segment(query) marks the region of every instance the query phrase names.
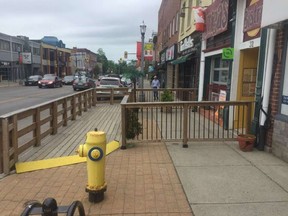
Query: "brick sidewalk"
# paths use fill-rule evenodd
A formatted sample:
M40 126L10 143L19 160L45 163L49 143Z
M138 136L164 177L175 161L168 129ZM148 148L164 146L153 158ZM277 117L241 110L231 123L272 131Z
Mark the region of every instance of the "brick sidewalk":
M77 200L82 201L87 215L174 215L184 216L193 215L170 156L164 143L137 143L132 147L125 150L117 150L109 155L106 159L106 181L108 185L104 200L96 204L91 204L88 200L88 195L85 191L85 187L87 179L86 167L86 163L43 170L20 174L12 174L0 180L0 202L1 216L12 215L20 215L24 209L25 203L31 200L37 200L42 203L45 198L50 197L55 198L59 206L66 206Z

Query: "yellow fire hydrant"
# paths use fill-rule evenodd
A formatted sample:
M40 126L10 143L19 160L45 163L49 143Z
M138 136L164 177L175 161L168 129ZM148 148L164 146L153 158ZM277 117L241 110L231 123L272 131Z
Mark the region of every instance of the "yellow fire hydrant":
M94 203L101 202L104 198L104 193L107 189L107 185L105 181L105 168L106 146L106 135L104 132L95 130L96 131L91 131L86 134L86 140L85 144L81 144L78 149L78 153L80 157L87 157L87 167L88 183L86 186L86 190L89 194L89 201Z

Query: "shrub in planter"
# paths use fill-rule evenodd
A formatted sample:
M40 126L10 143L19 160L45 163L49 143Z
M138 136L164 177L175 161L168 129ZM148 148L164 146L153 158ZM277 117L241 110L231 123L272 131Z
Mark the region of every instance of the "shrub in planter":
M138 120L138 109L129 109L127 110L126 119L126 138L129 139L133 139L137 136L142 133L142 125Z
M163 93L161 94L160 99L163 102L169 102L174 101L174 99L173 94L171 90L165 89ZM166 112L172 112L172 107L168 107L164 108L165 111L166 109ZM161 107L161 111L163 111L163 107L162 109Z
M174 101L174 99L173 94L171 90L165 89L161 95L161 98L160 98L162 102Z

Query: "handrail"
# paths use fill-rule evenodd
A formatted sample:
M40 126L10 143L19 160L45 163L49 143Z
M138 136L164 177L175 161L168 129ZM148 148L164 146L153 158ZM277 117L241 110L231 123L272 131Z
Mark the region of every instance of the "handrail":
M95 93L95 88L82 91L42 103L38 105L31 106L27 108L11 112L0 116L0 173L8 174L18 160L18 156L27 149L33 146L41 146L41 141L45 136L56 134L58 130L58 128L67 126L68 122L76 119L76 116L80 116L89 109L96 106ZM25 139L21 138L25 136Z
M196 101L184 101L162 102L143 102L131 103L126 101L122 101L121 106L122 132L122 144L121 149L126 149L127 140L125 135L129 127L130 122L136 119L143 127L142 133L134 138L132 142L139 141L158 141L156 140L182 141L184 147L188 147L188 141L205 140L236 140L239 133L243 133L245 134L250 132L250 128L252 112L252 106L255 101L204 101L200 102ZM127 112L128 114L131 109L137 117L132 119L128 119ZM227 123L228 127L226 130L223 123ZM228 108L228 112L225 113L224 108ZM164 110L172 110L169 112Z
M134 141L149 140L181 140L185 146L189 140L201 140L203 135L199 128L196 131L195 120L200 118L201 130L216 124L219 126L209 135L216 133L221 133L217 139L234 138L223 130L219 125L223 119L214 116L218 115L223 116L223 107L229 107L230 111L227 118L230 126L237 121L240 125L236 126L241 128L241 132L245 133L250 130L251 114L254 101L207 101L197 102L195 96L198 89L172 89L175 101L171 102L150 101L148 95L152 93L152 89L141 89L146 95L147 102L134 102L134 99L140 91L139 89L133 89L121 88L122 92L121 110L122 148L126 149L126 136L128 122L127 117L127 109L136 109L140 123L145 125L145 133L136 137ZM0 173L7 175L18 160L19 155L27 149L33 146L40 146L43 138L49 135L56 134L59 128L67 126L71 120L73 121L84 112L92 108L102 101L97 100L97 91L102 90L99 88L79 92L24 109L19 110L0 116ZM110 104L113 104L116 100L111 93L109 97ZM206 124L203 120L203 116L210 119L211 123ZM161 111L172 109L172 114ZM111 88L104 90L112 92L115 91ZM160 96L164 89L159 89ZM152 129L154 134L148 136ZM170 124L171 120L175 122L175 125ZM193 95L193 97L185 97L188 95Z

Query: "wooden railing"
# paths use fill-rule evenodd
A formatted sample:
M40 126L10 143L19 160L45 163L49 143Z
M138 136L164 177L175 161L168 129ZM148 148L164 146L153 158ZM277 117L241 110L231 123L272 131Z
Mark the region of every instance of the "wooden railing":
M161 101L161 95L163 94L164 90L169 90L171 91L173 95L174 101L196 101L197 99L198 89L194 88L165 88L167 89L160 88L162 89L158 89L158 98L160 98L156 101ZM135 89L131 95L133 97L129 100L131 101L136 102L157 102L154 100L153 93L153 89L149 88L150 89L146 88L142 89ZM144 97L144 101L141 101L143 99Z
M188 102L184 101L168 102L129 103L129 98L125 97L121 104L122 136L122 148L126 148L126 134L130 133L129 129L134 127L130 124L135 124L135 119L141 124L142 130L141 134L137 135L132 141L178 141L182 142L184 147L187 147L188 141L207 140L236 140L238 134L245 134L250 132L250 127L252 115L252 104L255 102L247 101L212 102L198 102L194 101ZM128 114L132 112L135 114L132 120Z
M118 103L122 100L124 96L131 93L131 89L126 87L121 87L123 88L96 88L96 100L102 103L109 103L112 105L118 102Z
M112 88L97 88L78 92L67 96L31 107L13 112L0 116L0 173L8 174L18 160L19 155L32 146L41 146L41 140L47 136L56 134L59 128L67 126L68 122L75 120L77 116L80 116L89 109L96 105L96 103L108 102L112 104L120 102L124 95L130 94L131 90L128 88L120 88L116 90Z
M127 117L127 113L131 109L137 113L137 117L143 128L142 133L134 138L134 141L149 140L181 140L185 146L189 140L215 139L235 139L235 134L248 132L251 119L251 110L252 102L196 102L197 89L171 89L174 95L174 102L153 102L152 89L137 89L133 91L127 88L123 88L115 94L115 89L104 89L96 88L75 93L64 97L31 107L0 116L0 173L8 174L14 167L19 155L30 147L41 145L41 141L45 136L56 134L59 128L68 125L69 121L76 120L77 116L80 116L89 109L93 107L98 103L107 102L111 104L118 102L122 99L121 105L122 133L122 147L126 148L126 140L125 136L127 127L130 123ZM138 102L140 92L145 94L145 102ZM224 120L228 121L228 130L224 126ZM160 96L165 89L159 89ZM224 107L225 111L226 120L224 118ZM102 91L107 91L104 95ZM166 112L166 110L171 110L171 112Z
M96 105L96 92L92 90L86 90L81 92L64 97L31 107L0 116L0 137L1 141L0 150L0 173L9 173L10 169L13 168L18 159L19 154L20 154L32 146L37 146L41 145L41 141L45 136L56 134L59 128L67 125L68 121L75 120L77 116L81 116L83 111L84 112Z

